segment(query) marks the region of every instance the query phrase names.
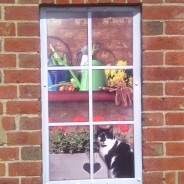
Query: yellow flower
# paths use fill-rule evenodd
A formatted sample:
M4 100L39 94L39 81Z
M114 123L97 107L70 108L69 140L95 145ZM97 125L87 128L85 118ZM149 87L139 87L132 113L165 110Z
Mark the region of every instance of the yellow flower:
M111 70L111 76L112 78L115 74L115 70Z
M126 66L127 65L127 61L122 60L118 60L116 65L119 66Z
M108 77L110 74L111 73L109 69L106 69L105 72L106 77Z

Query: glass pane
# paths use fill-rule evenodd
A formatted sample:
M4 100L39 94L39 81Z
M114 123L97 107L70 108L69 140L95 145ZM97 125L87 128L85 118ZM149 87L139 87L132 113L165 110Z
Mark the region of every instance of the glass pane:
M63 13L61 12L56 16L58 17L54 18L47 19L47 33L48 37L47 40L48 50L48 54L47 52L48 58L49 66L58 65L63 65L62 62L54 61L53 60L54 57L58 57L62 60L64 59L65 63L67 63L67 65L77 66L81 65L82 56L87 54L87 13L77 13L67 12Z
M53 126L55 127L50 127L49 132L49 155L50 171L49 176L51 181L60 180L68 180L85 179L89 179L90 175L89 166L89 136L89 127L87 126Z
M48 102L49 108L48 106L49 112L49 121L50 123L55 122L88 122L89 120L89 103L88 82L88 72L83 70L82 71L76 70L51 70L49 71L48 72L48 92L49 104Z
M99 92L97 91L93 91L93 121L131 121L134 119L133 116L133 71L131 70L117 69L116 70L106 68L108 69L102 70L93 70L93 74L95 71L96 78L93 78L92 85L97 85L98 87Z
M110 12L112 13L106 12L102 12L98 13L93 13L92 18L92 37L93 47L96 42L96 46L94 50L93 58L102 62L106 64L112 65L116 65L117 60L122 60L127 61L127 65L132 65L133 61L132 46L133 48L132 42L133 44L132 27L133 20L131 16L131 15L119 12Z
M133 125L121 124L115 124L117 125L112 125L94 126L95 137L94 152L94 178L103 178L101 179L110 178L134 178L134 143L133 141L134 129Z

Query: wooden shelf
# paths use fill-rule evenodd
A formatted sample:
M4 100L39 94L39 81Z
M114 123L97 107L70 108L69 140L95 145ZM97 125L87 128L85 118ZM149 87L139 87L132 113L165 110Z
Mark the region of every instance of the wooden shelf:
M81 101L88 101L89 99L89 95L88 91L62 91L64 92L56 91L49 91L48 95L49 101L57 102L58 101L68 102ZM115 93L111 93L102 91L93 91L93 100L96 101L114 101L115 95Z

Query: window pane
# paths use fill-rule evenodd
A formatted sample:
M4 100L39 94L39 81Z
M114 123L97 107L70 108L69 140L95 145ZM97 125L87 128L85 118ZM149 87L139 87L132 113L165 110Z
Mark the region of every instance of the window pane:
M128 65L132 65L133 61L132 60L133 53L132 55L132 46L133 48L132 41L132 25L133 21L132 17L128 14L117 12L119 13L111 12L112 13L106 12L103 12L99 13L93 13L92 18L92 39L93 43L96 43L96 52L94 52L94 59L98 60L105 63L106 64L115 65L115 63L119 60L126 60Z
M49 155L50 171L49 175L51 181L58 180L68 180L85 179L89 179L90 175L89 166L89 127L87 126L55 126L50 128L49 133Z
M98 125L94 127L95 134L94 155L94 177L97 178L134 178L134 144L133 140L134 130L133 125L121 124L117 124L115 125L106 125L100 126Z
M108 69L108 68L104 70L93 70L93 72L96 72L96 78L93 78L92 84L93 86L97 82L99 90L101 90L99 92L95 91L93 91L93 121L131 121L134 119L133 116L133 71L131 70L119 69ZM106 80L106 83L104 83L103 78L104 76ZM101 117L101 120L98 118ZM99 75L101 76L97 76L97 74Z
M88 76L85 81L84 79L84 75L82 78L81 74L83 75L81 71L77 70L52 70L48 71L48 95L49 101L48 105L49 105L48 109L49 111L48 115L49 117L50 123L55 122L85 122L89 121L89 105L88 80ZM84 84L80 87L78 83L82 84ZM83 79L83 83L80 81Z
M55 14L55 17L53 17L49 19L47 19L47 31L48 37L47 41L48 47L47 45L48 51L48 58L50 58L54 53L55 51L62 58L66 57L67 61L68 66L69 65L76 66L81 64L82 54L86 54L87 36L87 13L78 13L66 12L64 13L60 12L59 14Z

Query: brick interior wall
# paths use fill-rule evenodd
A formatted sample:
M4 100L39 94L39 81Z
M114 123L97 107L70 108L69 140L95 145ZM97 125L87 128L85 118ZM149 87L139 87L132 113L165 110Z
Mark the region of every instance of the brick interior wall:
M0 74L0 148L0 184L41 184L42 178L41 135L40 76L40 62L39 15L39 5L96 5L100 4L109 5L135 5L139 4L142 8L142 78L143 82L142 93L143 97L142 99L143 107L142 112L143 116L142 120L143 130L143 168L144 184L184 184L184 82L184 55L183 51L184 47L184 0L84 0L0 0Z

